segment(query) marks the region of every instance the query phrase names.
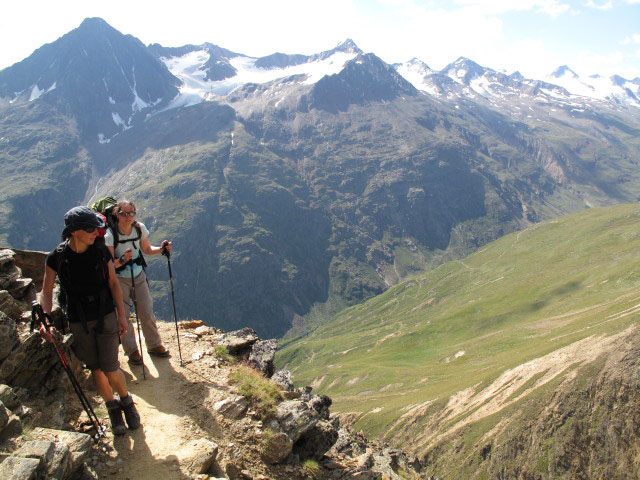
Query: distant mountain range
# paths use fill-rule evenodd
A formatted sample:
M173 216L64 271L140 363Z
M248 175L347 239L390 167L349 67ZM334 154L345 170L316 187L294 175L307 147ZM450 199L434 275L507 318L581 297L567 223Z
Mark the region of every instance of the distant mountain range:
M541 220L588 207L640 200L639 80L579 78L563 67L545 81L503 74L461 58L437 73L418 60L391 66L347 40L333 49L310 56L279 53L256 59L210 44L169 48L154 44L147 47L133 36L123 34L94 17L51 44L44 45L24 60L0 72L0 243L20 248L49 250L58 240L64 212L70 207L109 194L135 199L155 242L167 236L175 241L175 267L181 316L200 318L229 330L251 325L264 337L281 335L291 327L321 321L342 308L380 293L403 278L467 254L495 238ZM152 283L160 314L169 316L165 284ZM151 277L159 281L167 275L161 260L151 264Z

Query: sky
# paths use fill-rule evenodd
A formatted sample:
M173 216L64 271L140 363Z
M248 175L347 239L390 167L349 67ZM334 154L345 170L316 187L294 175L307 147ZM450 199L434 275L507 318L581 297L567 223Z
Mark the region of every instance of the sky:
M484 66L509 73L517 70L529 78L543 78L559 66L567 65L581 76L596 74L607 76L617 74L629 79L640 77L640 0L268 0L184 0L177 2L138 0L23 0L3 3L0 21L0 70L27 57L37 48L56 39L77 27L86 17L101 17L120 32L133 35L146 44L155 43L170 47L209 42L241 54L258 57L277 52L292 54L311 54L329 50L349 37L365 52L372 52L388 63L404 62L416 57L438 71L462 55Z

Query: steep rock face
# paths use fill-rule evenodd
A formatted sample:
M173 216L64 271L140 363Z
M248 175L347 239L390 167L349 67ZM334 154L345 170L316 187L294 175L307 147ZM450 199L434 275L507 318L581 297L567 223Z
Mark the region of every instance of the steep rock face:
M76 29L52 43L43 46L26 59L0 72L0 96L12 100L18 99L32 101L42 96L43 100L73 115L83 133L94 141L108 139L142 119L146 110L167 103L177 95L178 80L168 71L164 64L154 57L137 38L123 35L98 17L86 20Z
M62 219L64 213L84 195L91 175L90 156L82 144L81 136L73 119L60 113L52 106L43 102L32 102L13 106L0 106L0 164L3 174L0 180L2 203L0 207L4 221L0 223L0 243L4 245L19 245L26 249L49 250L58 239L63 226Z

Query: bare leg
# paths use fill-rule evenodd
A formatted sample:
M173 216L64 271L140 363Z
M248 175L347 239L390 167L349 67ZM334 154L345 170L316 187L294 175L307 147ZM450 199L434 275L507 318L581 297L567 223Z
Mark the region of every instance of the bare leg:
M92 377L98 393L106 402L114 399L113 391L115 390L119 395L121 399L128 395L126 380L123 373L119 370L112 372L106 372L106 373L99 369L92 371Z

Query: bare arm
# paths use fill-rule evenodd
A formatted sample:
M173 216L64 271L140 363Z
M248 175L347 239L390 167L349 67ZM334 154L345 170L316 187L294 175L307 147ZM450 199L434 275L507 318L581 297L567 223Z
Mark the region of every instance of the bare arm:
M127 318L124 306L121 288L115 272L114 263L110 260L108 263L108 271L109 275L108 284L115 304L118 322L119 335L123 335L127 330Z
M49 314L51 313L53 302L53 292L54 284L56 276L56 272L49 266L45 266L45 271L43 281L42 289L40 293L40 302L43 309L44 313Z
M165 249L170 252L172 247L172 243L167 240L162 240L161 246L157 247L152 246L147 238L145 238L140 241L140 247L143 253L147 255L155 255L163 253L164 248Z
M48 266L45 266L45 273L44 275L42 289L40 293L40 303L45 314L51 314L53 302L53 289L56 276L56 272ZM43 324L40 324L39 329L39 333L44 339L50 342L54 341L52 334L48 331Z

